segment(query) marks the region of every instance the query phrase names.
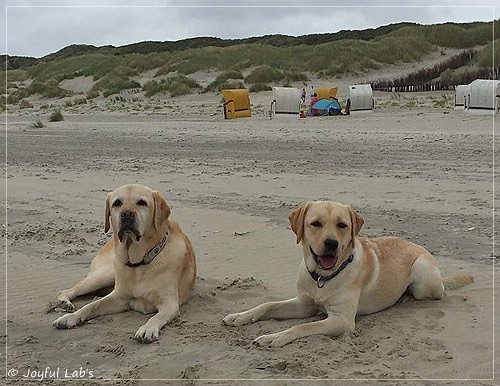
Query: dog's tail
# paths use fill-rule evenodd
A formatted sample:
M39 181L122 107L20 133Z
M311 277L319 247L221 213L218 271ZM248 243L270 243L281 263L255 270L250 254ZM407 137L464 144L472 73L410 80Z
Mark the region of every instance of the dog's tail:
M471 284L474 280L473 276L467 273L456 273L448 277L444 278L443 279L443 284L446 290L451 290L455 289Z

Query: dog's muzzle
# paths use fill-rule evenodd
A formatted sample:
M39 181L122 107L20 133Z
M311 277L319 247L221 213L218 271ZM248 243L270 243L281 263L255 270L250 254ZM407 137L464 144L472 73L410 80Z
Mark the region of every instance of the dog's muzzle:
M330 270L334 268L338 260L337 256L338 242L335 238L327 238L324 242L322 255L318 255L311 247L310 250L315 261L321 268L326 270Z
M124 211L120 213L120 226L118 234L119 241L123 243L124 237L135 236L137 242L140 240L141 236L136 226L136 220L135 213L131 211Z

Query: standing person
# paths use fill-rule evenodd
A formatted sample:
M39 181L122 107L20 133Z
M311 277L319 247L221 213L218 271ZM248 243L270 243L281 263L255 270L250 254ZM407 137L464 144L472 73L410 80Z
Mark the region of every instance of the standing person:
M348 98L346 103L346 107L345 111L346 115L350 115L351 104L351 100L352 99Z
M301 97L302 103L305 103L306 97L306 89L304 88L303 87Z
M311 100L310 105L310 109L312 117L313 116L317 115L317 109L313 109L312 107L318 100L317 94L315 93L314 93Z

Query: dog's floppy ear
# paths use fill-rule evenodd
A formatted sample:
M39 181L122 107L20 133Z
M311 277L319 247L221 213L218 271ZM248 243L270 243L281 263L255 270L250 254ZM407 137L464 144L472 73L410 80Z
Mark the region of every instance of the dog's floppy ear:
M296 234L297 237L296 240L297 245L302 240L304 232L304 219L306 214L310 207L311 203L306 203L289 214L288 218L291 226L292 231Z
M364 220L362 216L351 207L349 207L352 228L351 226L351 240L353 248L354 248L355 243L355 239L364 223Z
M110 199L111 193L108 193L105 204L105 233L107 233L109 231L110 227Z
M164 197L157 191L153 192L154 204L154 223L156 231L160 230L161 224L167 220L171 212L170 208L167 203Z

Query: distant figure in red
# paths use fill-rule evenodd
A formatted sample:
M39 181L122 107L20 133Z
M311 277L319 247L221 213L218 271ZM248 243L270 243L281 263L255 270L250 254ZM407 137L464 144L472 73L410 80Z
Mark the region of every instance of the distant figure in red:
M313 109L312 107L318 100L317 94L315 93L314 93L310 103L310 107L311 115L313 116L317 115L318 111L317 109Z

